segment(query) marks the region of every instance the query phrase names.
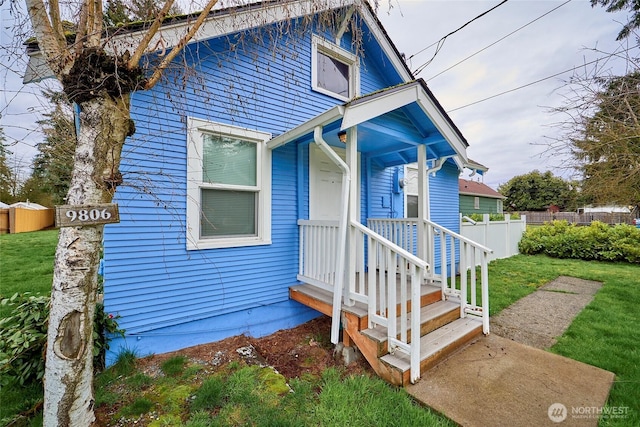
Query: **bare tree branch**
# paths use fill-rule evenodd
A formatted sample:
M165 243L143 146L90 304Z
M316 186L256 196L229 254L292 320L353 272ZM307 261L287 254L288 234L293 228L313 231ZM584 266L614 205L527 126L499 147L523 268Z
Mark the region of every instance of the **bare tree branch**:
M128 68L131 69L137 67L151 40L155 35L161 26L164 19L169 12L175 0L167 0L160 12L146 33L128 62Z
M88 45L94 47L100 46L101 41L103 26L103 6L101 0L87 0L92 6L88 24L90 25L90 30L88 33Z
M49 0L49 11L51 18L51 22L56 38L61 49L66 49L66 39L62 22L60 15L60 11L59 4L58 0Z
M49 66L59 80L61 79L64 69L70 65L71 59L66 44L66 38L63 46L59 40L60 31L55 30L49 19L44 2L41 0L25 0L27 8L38 43L39 47L43 52ZM57 0L53 0L50 5L55 11L54 15L59 19L59 11L57 7ZM62 35L64 38L64 31ZM62 26L60 21L59 25Z
M85 1L80 8L80 12L79 21L77 25L76 32L76 45L81 46L83 43L83 41L86 37L89 30L87 21L88 19L88 12L87 14L88 3L89 2Z
M145 89L150 89L158 82L162 74L174 58L179 54L200 28L204 21L207 17L210 10L217 4L218 0L210 0L203 10L199 15L197 19L189 31L172 49L167 56L165 56L145 85Z

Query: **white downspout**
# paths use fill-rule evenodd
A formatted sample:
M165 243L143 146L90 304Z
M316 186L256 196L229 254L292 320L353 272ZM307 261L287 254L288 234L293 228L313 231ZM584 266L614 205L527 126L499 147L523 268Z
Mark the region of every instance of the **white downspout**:
M347 228L348 203L349 199L350 175L350 170L348 166L329 146L322 137L322 126L317 126L314 130L314 141L319 148L342 170L343 176L341 192L341 205L342 209L340 216L338 234L339 243L336 255L336 272L332 308L331 342L336 345L339 340L339 330L341 315L342 295L344 283Z
M445 156L447 157L442 157L434 161L434 166L427 169L426 174L426 189L425 187L426 193L426 201L427 205L426 210L426 218L431 221L431 213L430 206L431 208L429 189L429 175L431 174L434 176L445 164L446 160L455 156Z

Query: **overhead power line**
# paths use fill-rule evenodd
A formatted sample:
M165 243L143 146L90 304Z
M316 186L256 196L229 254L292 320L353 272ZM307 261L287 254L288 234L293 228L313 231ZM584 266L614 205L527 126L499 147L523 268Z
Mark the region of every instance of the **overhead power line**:
M437 77L471 58L505 39L537 21L572 1L573 0L568 0L563 3L557 6L522 26L511 32L501 38L461 60L447 68L434 75L426 80L427 82Z
M475 21L482 17L506 3L509 0L503 0L502 2L484 12L472 19L468 21L457 29L452 31L446 35L436 42L422 49L409 57L408 59L412 58L418 54L426 50L435 45L437 45L436 49L432 57L426 62L420 66L414 71L414 75L417 75L432 62L443 46L446 39L450 36L456 33Z
M605 59L611 58L611 57L623 52L627 52L640 46L640 43L630 48L617 52L612 53L585 63L557 73L508 90L504 91L456 108L446 111L449 113L474 105L507 94L533 85L552 78L574 71L579 68L596 63Z

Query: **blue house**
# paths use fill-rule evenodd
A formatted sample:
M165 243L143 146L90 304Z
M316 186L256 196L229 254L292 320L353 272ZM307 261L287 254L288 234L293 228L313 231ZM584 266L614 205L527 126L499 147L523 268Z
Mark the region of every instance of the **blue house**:
M420 370L434 363L433 353L441 354L489 329L485 262L479 278L471 260L484 259L489 250L459 236L458 174L467 161L466 140L423 81L415 79L366 1L342 1L337 7L311 8L310 2L293 0L261 3L211 12L200 32L154 89L132 94L132 113L137 130L124 147L121 169L124 181L114 197L120 208L120 223L104 227L104 302L107 312L118 315L127 337L111 342L110 360L124 346L141 354L162 353L239 334L261 336L303 323L323 313L332 317L332 341L357 346L380 375L398 385L419 379ZM412 163L418 164L417 218L406 218L405 166ZM148 60L157 60L175 37L189 25L188 17L167 23L159 32L158 49ZM435 333L448 336L448 348L435 348L427 337ZM459 274L462 286L450 279Z

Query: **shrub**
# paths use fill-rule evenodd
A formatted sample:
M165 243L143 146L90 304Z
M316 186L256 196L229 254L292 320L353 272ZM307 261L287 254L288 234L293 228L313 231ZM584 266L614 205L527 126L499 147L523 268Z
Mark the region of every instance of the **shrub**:
M103 304L97 302L94 317L93 340L94 369L100 371L105 368L105 358L106 352L109 348L109 338L115 335L124 336L124 330L119 328L117 320L121 317L119 315L115 315L105 312Z
M44 356L47 337L47 330L50 302L50 296L32 295L28 293L21 294L17 293L10 298L1 299L0 304L13 306L11 314L7 317L0 319L0 376L4 385L14 379L22 385L42 378L44 374L45 357ZM93 337L94 341L93 353L94 357L94 366L99 369L104 367L104 354L109 347L108 342L110 334L123 334L124 330L118 328L117 317L105 313L102 304L96 306Z
M44 352L47 336L47 325L50 299L46 296L34 296L27 293L23 295L15 293L11 298L4 298L0 303L4 305L16 305L10 316L0 320L0 374L4 386L12 378L17 380L22 385L33 380L40 380L44 374Z
M624 261L632 263L640 263L640 229L624 224L617 225L612 227L597 221L587 227L570 224L565 221L553 221L538 227L529 228L523 236L519 244L519 251L524 254L532 254L543 253L550 256L560 258L570 258L586 260L617 261Z

